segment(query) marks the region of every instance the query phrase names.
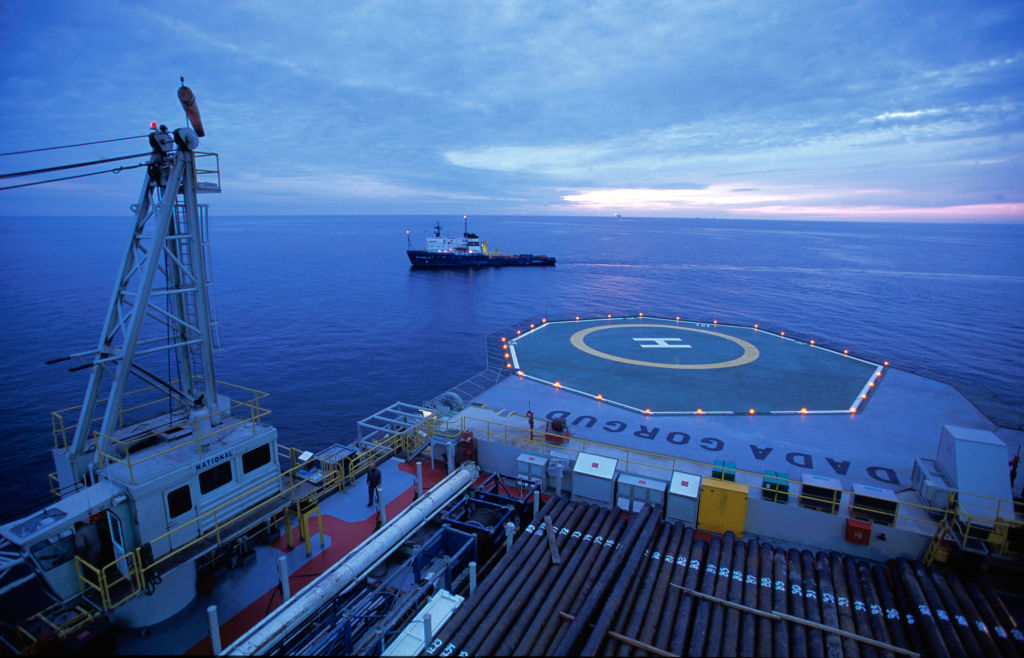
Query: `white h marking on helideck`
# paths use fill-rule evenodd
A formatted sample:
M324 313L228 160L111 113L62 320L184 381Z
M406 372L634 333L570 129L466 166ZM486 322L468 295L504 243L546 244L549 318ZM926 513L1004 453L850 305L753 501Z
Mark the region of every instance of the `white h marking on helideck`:
M635 337L633 341L651 341L651 344L642 344L641 348L691 348L691 345L685 344L681 344L681 338L661 338L649 337L645 338Z

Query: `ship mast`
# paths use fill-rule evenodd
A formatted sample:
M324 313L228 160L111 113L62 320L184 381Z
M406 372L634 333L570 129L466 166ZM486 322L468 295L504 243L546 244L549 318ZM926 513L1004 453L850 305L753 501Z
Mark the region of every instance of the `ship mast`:
M199 138L191 127L178 128L171 136L163 126L149 135L152 152L138 203L132 206L136 218L96 350L77 355L87 362L78 368L90 368L90 377L77 425L63 465L56 454L61 488L83 481L90 461L103 462L101 455L111 450L110 436L126 423L124 413L136 403L125 401L131 374L138 378L159 395L167 407L154 407L153 414L163 410L168 424L189 418L208 417L216 425L218 407L213 358L215 342L206 253L206 206L197 202L196 154ZM156 374L163 368L168 373L165 379ZM108 394L104 401L100 395L107 386ZM95 436L95 455L90 454Z

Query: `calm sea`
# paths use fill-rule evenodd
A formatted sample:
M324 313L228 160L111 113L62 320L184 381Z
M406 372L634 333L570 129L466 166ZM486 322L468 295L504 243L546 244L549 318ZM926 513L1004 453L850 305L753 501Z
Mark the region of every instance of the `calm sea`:
M557 267L434 272L410 270L405 254L407 235L419 247L436 218L425 216L220 217L213 207L211 231L216 307L224 347L217 355L217 378L271 393L267 403L283 444L313 449L355 438L357 421L397 401L420 404L483 369L485 335L530 317L558 318L634 313L753 324L780 329L912 370L925 370L958 383L979 382L1010 406L1024 410L1024 225L906 224L571 217L472 217L469 226L496 251L546 253L558 257ZM0 492L6 505L3 520L47 493L46 474L52 471L50 411L80 404L87 380L84 372L68 373L67 364L43 365L46 360L95 347L131 226L131 217L112 218L0 218L0 307L4 317L0 415L5 452L0 464ZM441 218L447 232L462 232L462 218Z

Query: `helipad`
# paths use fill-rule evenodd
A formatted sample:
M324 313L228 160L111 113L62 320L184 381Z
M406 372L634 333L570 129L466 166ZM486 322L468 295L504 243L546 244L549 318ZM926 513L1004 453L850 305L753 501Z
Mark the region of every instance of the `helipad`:
M546 322L508 341L513 368L526 377L555 387L638 411L655 414L850 413L865 404L883 365L753 327L642 317Z

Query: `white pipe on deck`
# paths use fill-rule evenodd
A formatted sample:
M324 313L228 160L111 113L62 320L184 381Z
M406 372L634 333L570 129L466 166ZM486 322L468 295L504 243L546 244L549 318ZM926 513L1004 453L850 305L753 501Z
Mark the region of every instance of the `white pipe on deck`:
M466 462L405 509L389 523L376 532L256 625L240 637L224 651L224 655L262 655L279 639L302 625L313 613L347 588L361 579L363 575L398 548L405 540L427 523L429 519L446 506L450 499L462 493L476 481L480 473L475 463Z

